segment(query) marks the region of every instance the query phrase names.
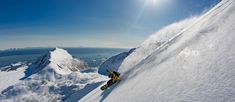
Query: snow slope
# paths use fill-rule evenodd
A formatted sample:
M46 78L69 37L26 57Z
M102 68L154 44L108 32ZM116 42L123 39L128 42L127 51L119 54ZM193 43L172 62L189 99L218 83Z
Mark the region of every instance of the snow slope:
M151 52L147 53L136 50L130 55L137 55L135 56L127 57L124 61L120 68L122 74L122 81L117 85L112 87L104 92L100 91L98 88L91 92L80 100L80 102L95 102L99 101L110 102L180 102L234 102L235 100L235 47L234 42L235 44L235 0L223 0L209 11L186 25L182 25L184 29L179 29L180 31L176 34L174 34L162 43L154 47L141 48L148 50L154 49ZM147 56L142 59L138 56ZM150 44L147 42L153 42L147 40L145 44ZM128 63L129 61L134 63Z
M38 102L67 101L71 101L78 100L92 90L97 87L105 81L107 80L107 77L101 75L96 72L90 72L88 73L80 71L90 70L89 69L84 62L78 59L73 58L68 52L64 50L59 48L55 48L55 49L41 57L31 65L24 71L25 76L19 76L18 73L14 73L11 71L4 77L15 78L11 76L17 76L22 79L19 82L19 80L14 83L10 84L10 86L3 90L0 95L0 101L8 102L22 102L26 101L31 102ZM14 75L13 74L18 74Z
M131 53L123 62L121 66L123 68L119 69L122 71L120 72L124 72L131 68L132 68L137 64L143 60L147 57L152 53L157 50L156 48L160 46L164 43L165 43L173 36L174 36L185 28L189 25L193 23L198 17L191 17L193 18L182 20L184 21L174 23L170 25L165 27L159 31L152 35L148 38L135 50L134 49L134 53Z
M16 69L12 71L9 71L9 67L6 68L6 71L0 71L0 92L7 88L7 87L15 84L21 81L19 79L24 76L24 72L27 67L28 66L22 66L20 67L19 67Z

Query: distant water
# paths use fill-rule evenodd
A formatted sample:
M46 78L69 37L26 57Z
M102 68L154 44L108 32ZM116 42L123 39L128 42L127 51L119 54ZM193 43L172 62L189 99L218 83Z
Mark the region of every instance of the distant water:
M122 52L128 51L129 49L108 48L63 48L66 50L73 56L76 58L82 59L83 60L87 63L89 67L96 67L98 66L104 61L110 57L114 55L118 54ZM26 62L31 63L35 61L39 56L41 56L49 51L53 49L54 48L26 48L24 49L14 49L2 51L0 51L0 68L5 66L19 62Z

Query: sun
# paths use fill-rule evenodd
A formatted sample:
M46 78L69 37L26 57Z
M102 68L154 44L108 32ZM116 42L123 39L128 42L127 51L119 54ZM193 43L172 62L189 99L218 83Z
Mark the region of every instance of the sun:
M147 3L152 5L156 5L160 3L161 0L146 0Z
M158 0L151 0L154 5L156 4Z

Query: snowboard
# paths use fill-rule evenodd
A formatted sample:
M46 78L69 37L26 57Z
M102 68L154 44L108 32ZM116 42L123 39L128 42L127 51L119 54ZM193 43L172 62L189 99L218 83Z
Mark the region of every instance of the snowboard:
M109 87L115 85L113 84L117 84L122 80L120 80L116 81L116 82L109 85L107 84L103 85L100 89L103 91L109 88Z
M102 91L106 90L109 86L106 84L104 85L100 88Z

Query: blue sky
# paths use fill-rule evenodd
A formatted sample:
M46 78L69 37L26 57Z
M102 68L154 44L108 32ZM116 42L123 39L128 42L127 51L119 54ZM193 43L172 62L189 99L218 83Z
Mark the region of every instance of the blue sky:
M136 47L142 43L148 36L165 26L172 23L194 15L198 15L207 10L220 1L218 0L0 0L0 49L31 47L53 47L57 46L66 47L106 47L127 48Z

